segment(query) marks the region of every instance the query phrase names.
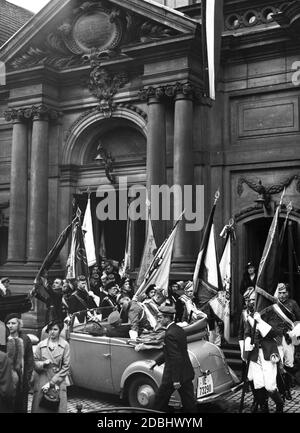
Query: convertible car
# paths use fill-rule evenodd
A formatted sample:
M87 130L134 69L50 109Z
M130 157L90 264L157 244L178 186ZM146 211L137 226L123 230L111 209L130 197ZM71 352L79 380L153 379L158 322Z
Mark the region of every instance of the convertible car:
M153 408L155 394L161 382L164 365L157 366L155 360L161 352L161 346L143 344L143 350L138 350L129 338L110 338L104 335L96 335L87 324L76 324L76 315L74 315L67 330L67 338L70 345L71 367L71 374L74 385L95 391L119 395L128 401L130 406L147 409ZM227 364L222 350L205 339L206 332L205 323L201 320L184 328L187 335L189 356L195 371L194 386L195 393L198 403L207 403L217 399L226 394L237 391L242 385L237 377ZM170 406L181 407L180 395L175 390L170 401ZM98 326L105 326L105 322L101 322Z

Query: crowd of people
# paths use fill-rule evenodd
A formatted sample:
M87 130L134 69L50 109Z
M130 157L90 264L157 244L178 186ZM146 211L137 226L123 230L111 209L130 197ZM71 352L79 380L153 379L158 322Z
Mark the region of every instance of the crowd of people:
M220 346L222 338L222 324L209 307L204 310L200 308L195 298L192 281L172 281L167 292L152 284L148 286L142 295L135 297L136 288L128 276L121 277L118 267L114 261L102 260L100 265L91 267L89 278L81 274L76 280L55 278L51 284L41 278L36 281L30 295L45 304L45 325L41 332L41 340L33 354L31 339L22 331L23 324L20 315L15 313L9 315L4 319L5 331L5 340L0 347L4 349L0 357L0 384L1 388L0 411L27 412L29 390L33 389L33 395L31 412L67 412L67 387L70 383L70 358L69 347L64 330L72 318L80 325L88 326L93 335L105 335L109 337L125 337L135 341L142 335L164 329L164 347L163 358L165 365L163 381L158 393L159 398L156 402L156 408L165 410L170 396L175 389L180 390L182 401L187 412L194 412L195 404L192 395L192 384L193 372L188 362L185 334L181 329L202 319L207 323L206 339ZM255 298L256 270L254 264L248 262L240 287L243 302L238 336L245 373L244 378L248 382L253 395L252 412L268 412L268 398L274 399L277 413L283 411L285 399L291 399L292 378L295 372L294 357L295 347L292 343L293 336L285 321L274 321L270 314L262 316L254 311ZM288 284L280 283L275 294L279 301L290 313L291 322L300 321L300 309L297 303L290 297ZM10 296L9 278L2 278L0 289L1 296ZM44 403L45 397L51 392L56 395L57 405L52 407ZM176 356L172 352L171 339L178 340ZM181 359L183 364L181 369L174 365L174 359ZM186 369L186 375L182 375L182 368Z

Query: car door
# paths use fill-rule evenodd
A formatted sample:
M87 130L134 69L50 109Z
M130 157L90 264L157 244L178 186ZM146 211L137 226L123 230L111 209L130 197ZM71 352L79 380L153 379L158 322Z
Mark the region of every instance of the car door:
M103 336L94 336L82 333L71 332L69 341L70 345L70 358L72 378L74 385L80 386L84 388L101 392L114 393L111 372L111 355L110 338Z

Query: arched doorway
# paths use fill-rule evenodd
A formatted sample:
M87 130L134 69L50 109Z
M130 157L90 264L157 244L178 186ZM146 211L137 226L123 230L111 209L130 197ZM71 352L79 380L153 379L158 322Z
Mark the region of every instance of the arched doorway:
M101 199L97 195L97 187L109 185L115 189L117 198L115 202L119 203L120 193L127 195L127 189L134 184L146 185L146 126L145 117L127 108L117 108L111 118L105 118L98 112L92 112L80 122L76 124L64 149L63 161L72 173L76 173L76 182L74 186L74 176L68 187L70 200L75 197L82 211L85 211L88 196L87 191L90 193L93 224L96 252L99 253L102 246L103 237L105 242L107 258L119 261L123 259L125 250L127 221L119 218L118 213L115 220L98 221L96 210ZM132 270L139 266L145 239L145 221L134 221L131 227L131 258ZM112 169L115 180L112 184L107 174L104 160L97 158L99 154L99 144L112 159ZM64 180L63 190L67 195L67 186ZM118 181L126 179L126 187Z
M238 327L240 314L242 305L242 300L239 292L240 284L247 262L252 261L258 268L272 220L270 217L265 217L263 211L257 209L244 213L236 218L237 228L236 232L237 238L233 253L233 266L234 270L231 312L232 312L232 334L236 335ZM293 211L290 215L283 239L282 248L282 255L280 265L280 279L290 284L292 289L294 298L300 303L300 294L298 288L300 285L300 273L296 267L296 263L300 264L300 220L299 215ZM279 219L279 231L283 227L286 216L285 210L281 211Z

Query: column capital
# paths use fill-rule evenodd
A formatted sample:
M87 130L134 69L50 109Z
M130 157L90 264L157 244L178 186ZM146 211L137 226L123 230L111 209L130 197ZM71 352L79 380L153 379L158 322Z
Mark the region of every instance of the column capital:
M39 104L41 105L35 105L30 108L31 112L31 116L33 120L43 120L56 121L64 114L44 104Z
M171 100L171 101L179 99L191 99L196 101L202 104L208 104L203 94L203 90L199 87L188 81L179 82L156 86L152 86L145 88L141 89L139 95L141 100L150 103L160 102L163 100Z
M162 102L165 97L166 97L165 90L164 86L159 86L155 87L151 86L150 87L142 89L139 93L140 98L142 101L146 101L149 103L153 102L151 103L158 102L156 103Z
M26 119L25 115L24 114L24 110L22 109L9 109L4 112L4 117L7 122L9 122L13 121L13 123L21 123L25 121Z
M13 121L15 123L19 123L24 122L28 120L44 120L57 121L61 116L62 118L63 113L57 110L47 106L44 104L40 104L38 105L34 105L30 107L26 107L14 108L4 111L4 117L7 122Z

